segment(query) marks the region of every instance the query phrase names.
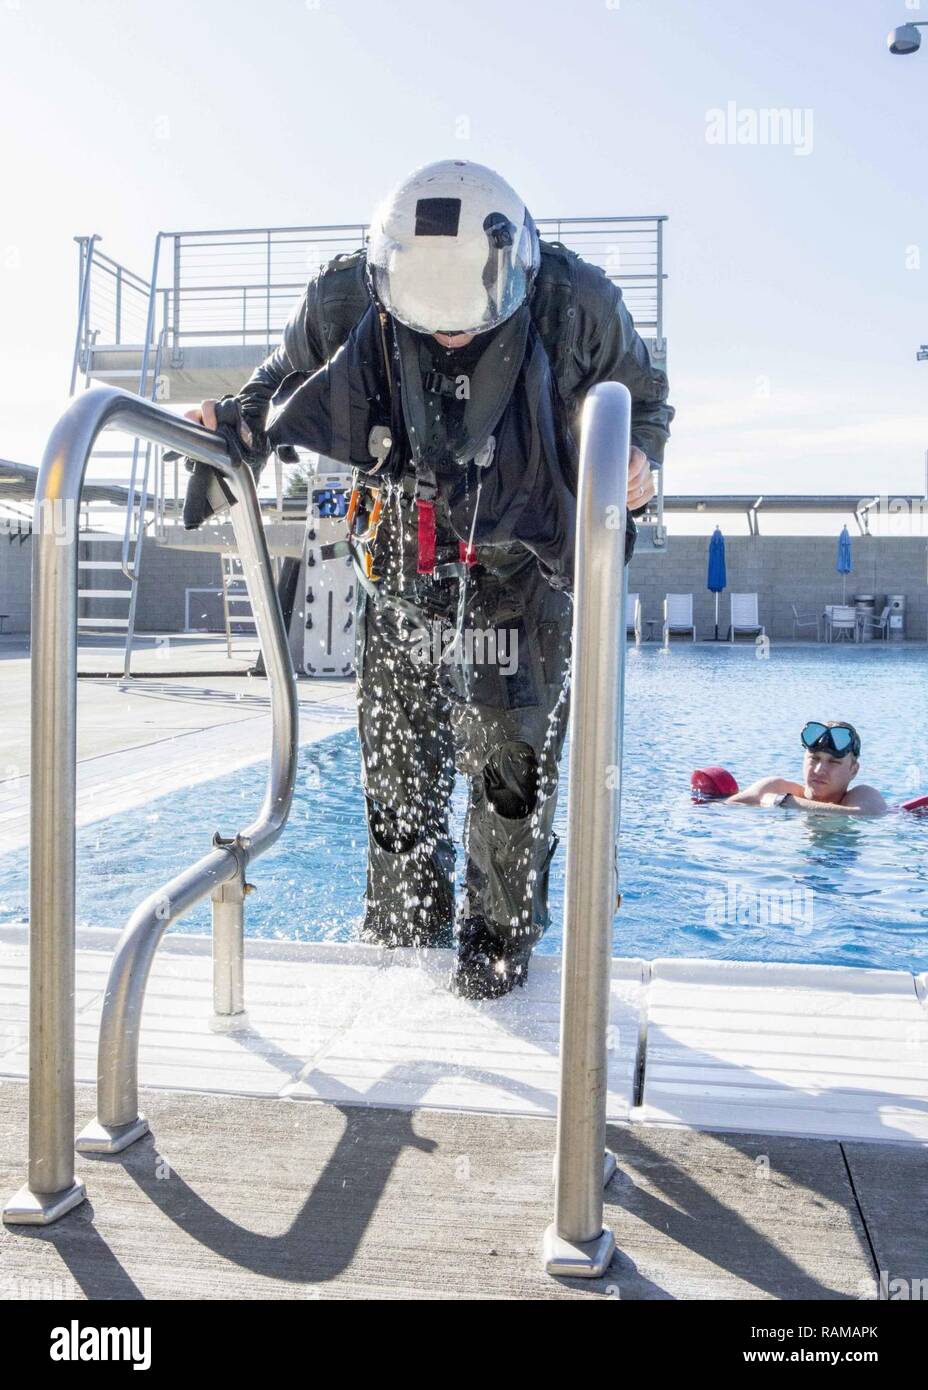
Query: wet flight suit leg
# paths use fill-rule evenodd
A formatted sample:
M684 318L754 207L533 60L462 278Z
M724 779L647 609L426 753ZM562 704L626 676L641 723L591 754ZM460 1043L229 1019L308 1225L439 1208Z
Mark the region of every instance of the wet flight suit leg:
M369 844L364 938L395 944L449 944L453 919L454 848L449 833L449 805L456 767L470 779L465 835L466 863L463 918L479 917L505 939L538 940L548 925L547 889L549 864L557 843L552 831L557 791L557 768L566 728L569 699L565 687L569 659L572 612L569 597L547 584L534 558L519 546L506 557L506 576L476 566L468 577L461 637L453 660L417 661L394 609L361 593L358 628L358 713ZM459 581L419 580L416 592L424 623L455 623ZM378 538L385 571L391 556L402 552L391 507ZM383 575L381 593L395 592L396 575ZM404 545L409 546L411 527L404 504Z
M540 939L549 925L548 880L550 862L558 842L553 830L558 788L558 766L566 730L569 702L567 686L573 609L568 595L549 586L531 555L523 568L505 579L483 574L468 597L465 631L496 633L496 661L464 661L449 668L456 765L470 780L464 843L467 856L462 920L481 919L501 938L530 944Z

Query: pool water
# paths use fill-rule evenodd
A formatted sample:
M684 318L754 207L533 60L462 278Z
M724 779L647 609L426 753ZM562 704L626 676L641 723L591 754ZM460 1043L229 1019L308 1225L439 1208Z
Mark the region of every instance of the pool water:
M713 957L749 961L783 961L926 970L928 966L928 818L892 814L874 820L690 803L689 774L697 765L723 764L743 785L765 774L797 777L802 763L798 732L808 718L848 718L863 735L860 779L876 785L890 802L928 791L926 651L914 647L772 648L768 659L757 659L754 647L679 643L666 655L655 645L629 649L620 868L622 907L614 926L616 955ZM366 840L356 735L351 729L302 748L294 810L281 840L248 874L259 890L248 898L246 920L249 936L349 941L361 920ZM78 831L78 911L81 924L119 927L140 899L207 849L214 828L230 834L252 818L264 792L264 765L258 764ZM0 857L0 922L27 920L26 856L21 852ZM552 928L538 949L547 954L561 950L564 853L562 842L551 873ZM208 901L172 930L209 931ZM557 832L564 836L568 768L565 754ZM454 802L458 844L463 816L464 785L459 779Z

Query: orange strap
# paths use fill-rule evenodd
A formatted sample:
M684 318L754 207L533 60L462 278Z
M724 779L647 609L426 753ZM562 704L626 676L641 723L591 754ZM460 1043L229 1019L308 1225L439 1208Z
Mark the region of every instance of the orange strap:
M383 505L382 496L379 490L376 490L374 504L368 522L368 527L362 539L367 540L372 540L376 534L377 529L380 521Z

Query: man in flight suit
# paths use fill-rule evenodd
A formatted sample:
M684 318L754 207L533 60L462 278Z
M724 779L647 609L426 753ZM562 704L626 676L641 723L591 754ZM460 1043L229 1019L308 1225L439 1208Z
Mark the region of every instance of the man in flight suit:
M390 945L452 945L455 856L449 829L449 804L456 770L468 777L464 883L452 987L468 998L498 997L524 982L532 949L549 925L547 894L559 762L567 721L578 415L586 392L600 381L622 381L633 397L628 512L640 511L654 494L650 464L660 464L672 417L665 374L653 365L616 286L597 268L556 243L543 243L521 198L496 173L469 161L447 160L416 170L377 209L365 251L335 259L310 282L274 351L235 397L205 403L190 416L222 431L257 470L271 448L300 445L355 466L348 549L355 559L359 594L357 659L359 726L369 845L363 939ZM214 472L198 463L188 486L184 524L194 527L224 501ZM624 557L630 558L636 527L629 516Z

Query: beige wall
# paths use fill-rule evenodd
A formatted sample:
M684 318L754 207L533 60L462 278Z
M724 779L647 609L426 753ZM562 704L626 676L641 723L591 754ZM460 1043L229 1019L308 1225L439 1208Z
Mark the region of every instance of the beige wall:
M826 603L842 602L842 578L835 570L837 537L726 537L727 591L720 596L720 624L727 631L730 591L759 593L759 617L772 638L792 637L792 602L803 615L821 611ZM919 537L852 537L853 571L846 577L848 602L855 593L904 593L907 599L907 639L928 640L928 541ZM646 540L635 553L629 571L629 592L640 592L644 618L661 618L664 595L668 592L693 592L697 637L709 637L713 633L714 596L705 589L709 538L701 536L671 536L664 550L654 550Z

